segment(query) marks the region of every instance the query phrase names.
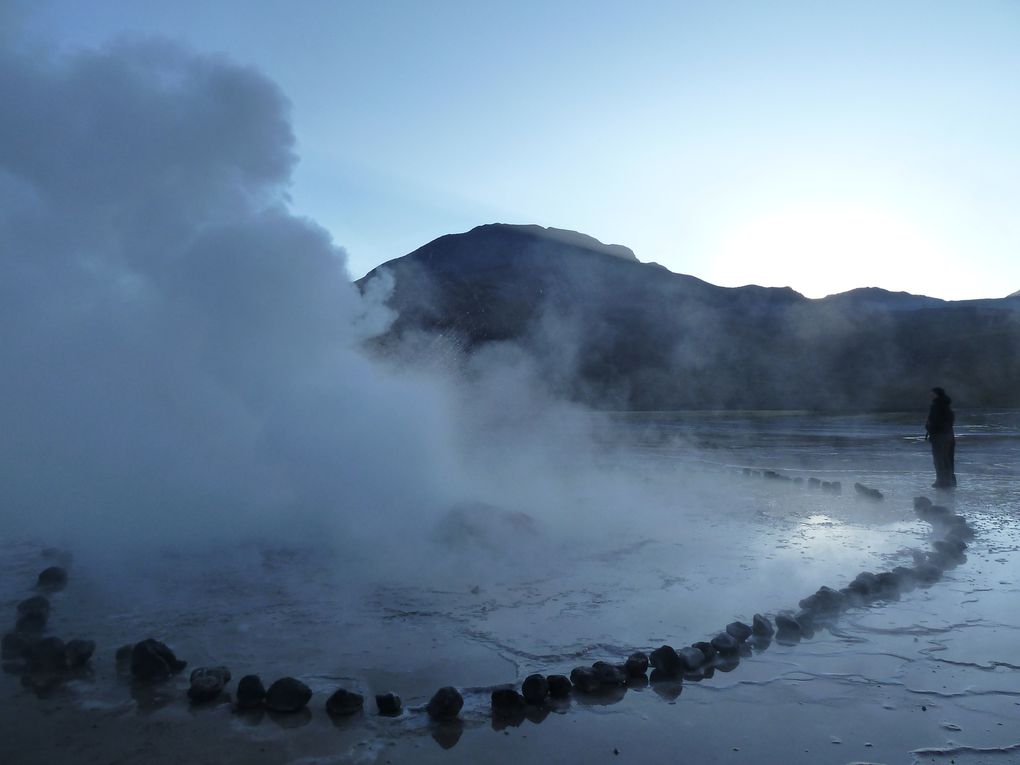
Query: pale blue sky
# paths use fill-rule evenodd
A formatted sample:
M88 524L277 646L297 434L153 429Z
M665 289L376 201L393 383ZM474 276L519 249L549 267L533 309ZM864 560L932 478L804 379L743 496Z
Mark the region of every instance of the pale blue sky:
M43 0L28 5L28 32L69 49L97 45L121 35L162 35L255 66L277 82L291 100L300 161L293 185L294 208L325 226L348 251L353 276L439 236L496 220L571 228L632 247L640 258L726 286L754 283L792 287L812 297L865 285L951 298L998 297L1020 288L1020 2L510 2L324 2Z

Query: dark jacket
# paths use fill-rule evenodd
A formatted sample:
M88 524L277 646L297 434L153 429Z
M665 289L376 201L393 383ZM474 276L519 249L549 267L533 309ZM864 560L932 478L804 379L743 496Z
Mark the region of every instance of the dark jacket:
M952 400L947 395L936 396L931 405L925 427L928 434L933 436L953 432L953 428L955 416L950 406Z

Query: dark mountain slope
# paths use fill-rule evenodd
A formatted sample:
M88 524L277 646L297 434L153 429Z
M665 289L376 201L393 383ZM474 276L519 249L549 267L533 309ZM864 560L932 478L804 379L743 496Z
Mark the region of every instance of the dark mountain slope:
M724 288L650 264L640 263L627 248L601 243L582 234L538 227L495 224L440 238L369 273L358 283L363 287L386 268L397 279L390 303L400 316L379 348L407 350L403 339L424 332L457 338L467 352L495 341L514 340L535 357L551 385L565 395L599 406L639 409L720 408L890 409L923 407L928 387L944 385L965 406L1020 406L1020 301L1013 299L956 302L867 288L812 301L788 288Z

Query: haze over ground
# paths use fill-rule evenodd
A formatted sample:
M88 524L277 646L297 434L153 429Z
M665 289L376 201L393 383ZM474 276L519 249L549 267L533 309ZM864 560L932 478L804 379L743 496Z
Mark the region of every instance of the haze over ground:
M725 3L636 2L614 8L579 2L491 4L462 2L302 3L194 2L173 3L52 1L4 4L19 41L75 49L126 35L169 36L203 51L226 53L267 73L291 100L300 161L290 190L297 210L318 220L348 252L353 277L441 235L496 221L572 228L632 248L639 258L722 285L790 286L811 298L867 285L952 299L1000 297L1020 289L1020 149L1014 137L1020 133L1020 7L1011 2Z

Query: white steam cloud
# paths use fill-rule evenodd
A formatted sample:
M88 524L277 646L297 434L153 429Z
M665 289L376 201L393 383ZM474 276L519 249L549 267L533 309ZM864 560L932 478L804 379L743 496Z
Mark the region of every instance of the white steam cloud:
M349 281L344 254L321 227L288 211L286 190L295 158L286 99L258 72L158 40L118 45L61 59L0 52L0 236L0 476L3 498L0 520L8 531L110 543L216 539L258 531L295 531L306 536L372 534L373 520L406 510L410 496L427 505L457 493L449 459L444 397L436 386L379 372L356 348L364 337L387 326L379 296L362 298ZM359 522L335 525L335 520L357 516Z

